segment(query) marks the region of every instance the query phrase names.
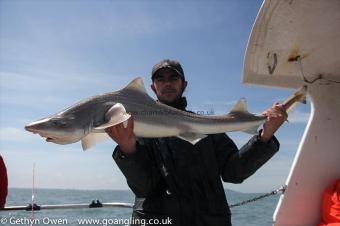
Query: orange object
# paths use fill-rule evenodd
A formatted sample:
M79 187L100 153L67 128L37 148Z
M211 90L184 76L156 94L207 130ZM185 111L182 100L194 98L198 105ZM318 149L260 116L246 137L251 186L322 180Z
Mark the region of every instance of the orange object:
M7 170L5 164L1 155L0 156L0 208L3 208L5 205L8 192L8 185Z
M326 188L323 194L322 207L322 223L319 224L319 226L340 226L340 179L337 179L332 185Z

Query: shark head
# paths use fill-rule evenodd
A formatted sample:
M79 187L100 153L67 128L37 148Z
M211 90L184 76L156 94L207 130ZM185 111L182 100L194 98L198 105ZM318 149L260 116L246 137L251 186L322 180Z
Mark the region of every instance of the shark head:
M26 130L35 134L39 134L42 137L46 138L46 142L52 142L58 144L68 144L76 142L80 140L84 135L84 129L80 128L78 124L78 127L75 119L74 121L74 117L70 116L55 115L55 116L44 118L30 123L25 126Z

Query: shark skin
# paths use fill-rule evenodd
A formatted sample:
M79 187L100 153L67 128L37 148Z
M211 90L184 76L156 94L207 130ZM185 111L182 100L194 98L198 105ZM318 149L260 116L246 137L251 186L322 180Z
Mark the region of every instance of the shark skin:
M240 99L228 114L217 116L213 116L199 115L174 108L156 101L150 97L147 93L143 83L142 78L138 77L134 79L124 88L115 92L100 94L81 101L63 111L53 115L30 123L25 126L26 130L39 135L45 138L47 142L52 142L58 144L69 144L81 141L83 150L88 149L108 137L104 130L109 127L125 122L132 115L134 119L134 132L136 137L145 138L155 138L176 136L193 144L194 145L209 134L223 133L233 131L243 131L248 133L255 134L259 126L264 123L265 119L264 115L258 115L252 114L247 111L245 99ZM306 95L306 90L300 91L298 98L296 93L285 101L286 104L292 105Z

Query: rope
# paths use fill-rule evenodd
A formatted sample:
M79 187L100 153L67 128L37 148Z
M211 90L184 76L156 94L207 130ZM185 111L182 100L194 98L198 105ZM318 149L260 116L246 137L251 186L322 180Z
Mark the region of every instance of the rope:
M278 189L274 190L270 192L259 196L251 199L247 200L234 204L230 205L229 207L231 208L239 206L246 205L246 204L254 202L264 198L267 197L274 195L275 195L280 192L280 193L284 193L287 187L288 186L284 185L282 186Z

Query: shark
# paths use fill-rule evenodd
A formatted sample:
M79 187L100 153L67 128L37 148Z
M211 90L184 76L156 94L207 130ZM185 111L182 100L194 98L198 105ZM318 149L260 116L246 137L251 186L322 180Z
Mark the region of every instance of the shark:
M133 115L134 125L133 131L137 138L158 138L175 136L189 142L194 145L205 137L210 134L224 133L234 131L241 131L252 134L257 133L259 126L265 122L266 117L248 112L245 99L241 98L228 113L221 115L202 115L180 110L156 101L148 95L141 77L137 77L130 82L126 87L117 91L96 95L83 100L54 115L30 123L25 126L26 131L38 134L49 142L57 144L69 144L81 141L82 149L86 150L94 146L98 143L109 137L105 131L106 128L123 123L125 127L129 118ZM304 86L283 102L285 109L288 111L299 101L305 100L307 88Z

